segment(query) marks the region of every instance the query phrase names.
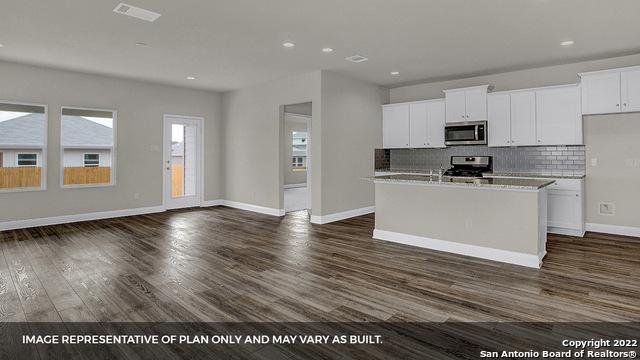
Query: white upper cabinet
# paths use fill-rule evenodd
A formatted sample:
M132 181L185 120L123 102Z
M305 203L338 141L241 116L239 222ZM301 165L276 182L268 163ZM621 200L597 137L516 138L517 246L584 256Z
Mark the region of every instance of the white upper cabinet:
M451 123L471 121L479 121L487 119L487 94L489 90L489 85L479 86L459 89L445 90L446 118L446 123Z
M613 73L600 73L589 75L582 75L581 79L582 97L582 114L594 114L615 113L620 111L620 92L621 88L620 83L620 73L615 72Z
M640 111L640 67L633 67L592 72L579 74L581 78L582 98L582 114L586 115L591 114L602 114Z
M511 145L518 146L536 145L536 91L523 91L521 92L515 92L511 94L510 104L511 106Z
M383 107L383 148L405 148L409 147L409 130L410 126L409 121L409 104L401 104L397 105L387 105Z
M622 111L629 112L635 112L640 111L640 68L635 68L637 69L624 71L621 74L621 89Z
M487 120L487 100L488 86L482 86L465 91L466 107L466 121L474 121Z
M536 100L535 91L529 91L501 92L488 95L488 125L489 131L488 135L489 139L488 145L492 147L509 146L524 146L536 144Z
M541 89L536 91L536 101L537 145L574 145L583 144L582 119L580 109L580 94L579 87L575 85L561 86L546 89Z
M445 125L445 103L444 99L432 101L427 103L428 130L427 133L427 147L443 148L445 145L444 129Z
M398 104L383 105L383 148L436 148L445 147L444 140L445 108L444 99L432 100Z
M427 103L414 103L409 105L410 113L409 117L410 121L410 125L409 129L410 133L410 140L409 147L416 148L427 147L428 120L427 111Z
M466 99L464 91L453 91L451 92L447 92L445 97L446 107L446 123L462 122L466 121Z
M493 147L498 147L511 146L511 120L510 95L504 93L488 94L488 146Z

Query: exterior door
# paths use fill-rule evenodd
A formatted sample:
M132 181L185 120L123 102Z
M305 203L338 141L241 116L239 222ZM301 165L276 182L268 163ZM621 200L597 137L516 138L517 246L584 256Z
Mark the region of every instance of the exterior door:
M174 116L166 115L164 121L164 164L163 168L164 178L164 201L166 209L173 209L200 206L202 202L202 132L203 120L199 118Z

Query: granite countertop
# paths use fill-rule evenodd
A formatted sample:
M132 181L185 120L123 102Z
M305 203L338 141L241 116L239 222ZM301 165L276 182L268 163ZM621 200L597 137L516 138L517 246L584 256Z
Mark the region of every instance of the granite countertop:
M554 183L554 181L543 180L525 179L493 178L467 178L443 176L441 179L437 176L413 175L385 175L381 176L371 177L366 179L378 183L394 183L423 184L449 186L480 188L489 188L511 190L538 190Z
M485 177L490 178L494 176L507 177L539 178L546 179L581 179L585 178L586 174L550 174L542 171L528 170L523 171L495 171L491 173L486 173L482 175ZM431 170L427 169L412 170L402 169L376 169L375 173L385 173L383 172L391 173L414 174L428 175L431 171L437 175L438 169Z
M497 176L519 177L534 178L541 178L564 179L582 179L587 176L584 174L564 174L560 175L554 174L546 174L542 172L528 171L517 172L501 171L493 171L495 172L482 174L486 177Z

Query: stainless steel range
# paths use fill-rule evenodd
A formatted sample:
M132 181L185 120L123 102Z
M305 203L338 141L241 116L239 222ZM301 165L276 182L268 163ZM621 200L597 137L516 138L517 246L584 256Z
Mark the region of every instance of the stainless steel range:
M444 174L445 176L475 178L481 178L483 173L492 172L492 166L493 164L491 156L451 156L451 162L452 168L448 169Z

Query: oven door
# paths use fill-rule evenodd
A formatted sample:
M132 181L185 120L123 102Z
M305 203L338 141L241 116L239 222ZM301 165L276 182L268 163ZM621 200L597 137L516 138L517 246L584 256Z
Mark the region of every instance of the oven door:
M480 145L487 144L486 129L486 122L482 121L480 122L472 122L452 124L445 127L445 145Z

